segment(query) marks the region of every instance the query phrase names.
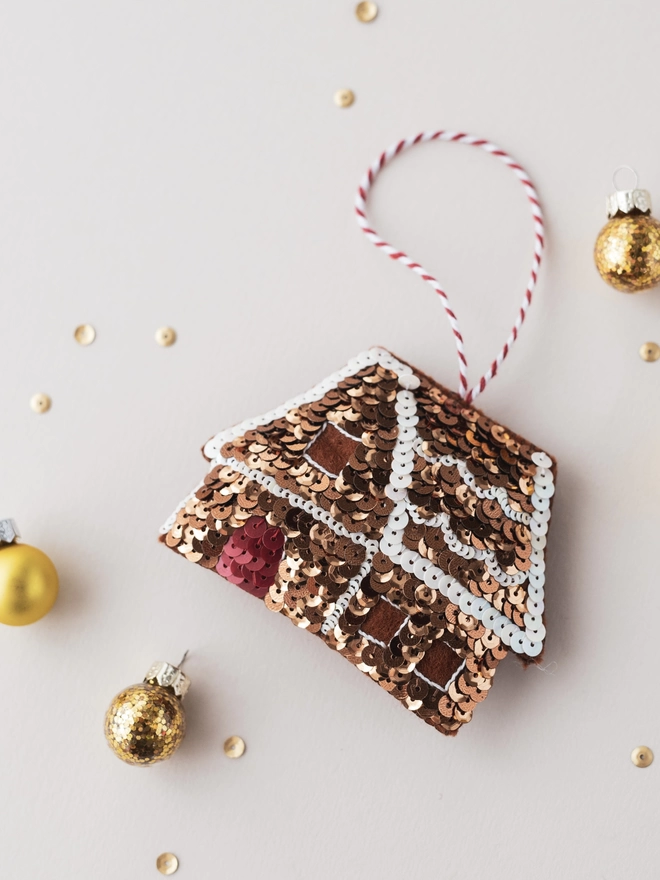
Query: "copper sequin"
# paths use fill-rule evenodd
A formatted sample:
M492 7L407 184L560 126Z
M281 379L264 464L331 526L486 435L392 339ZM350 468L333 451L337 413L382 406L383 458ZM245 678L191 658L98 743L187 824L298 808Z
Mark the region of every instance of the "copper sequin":
M535 456L546 462L544 478L551 487L556 463L527 442L417 371L408 374L416 387L414 404L401 401L399 380L393 371L375 362L347 376L315 400L299 404L266 424L258 422L221 446L222 463L214 464L202 484L178 511L160 539L179 554L208 569L230 572L238 538L248 550L239 565L263 567L258 541L273 533L272 558L280 557L273 582L264 592L264 605L321 638L408 709L444 734L454 735L488 693L498 664L510 649L497 634L469 613L470 600L478 601L524 632L534 605L539 628L544 606L538 597L538 564L531 563L534 540L544 545L553 488L548 489L538 511ZM405 488L409 511L394 516L402 533L400 553L412 550L419 562L406 568L381 549L395 503L390 496L395 478ZM460 585L461 606L424 581L424 569L435 565ZM329 451L323 447L323 464L314 459L315 442L329 424L355 442L338 444L329 472ZM402 415L410 405L417 408L412 420L417 443L394 462ZM236 569L236 579L249 580L246 570ZM353 594L346 598L349 584L355 583Z

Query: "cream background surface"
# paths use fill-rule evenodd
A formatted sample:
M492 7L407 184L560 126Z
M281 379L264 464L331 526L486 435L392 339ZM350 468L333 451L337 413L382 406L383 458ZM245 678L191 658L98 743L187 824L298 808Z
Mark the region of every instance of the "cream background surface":
M8 880L139 880L156 876L155 856L168 849L180 856L180 880L428 877L503 880L646 880L657 876L658 764L639 771L628 757L636 745L660 748L657 683L660 366L640 361L639 344L660 337L660 292L627 298L599 281L591 254L615 166L631 163L660 206L657 37L660 9L655 3L383 0L375 23L359 24L349 2L26 1L0 9L0 409L0 514L17 518L24 538L50 554L61 573L61 596L51 615L28 629L0 629L3 706L0 728L0 874ZM431 289L368 245L351 216L355 186L370 160L395 139L437 127L468 131L498 142L523 162L539 189L546 216L548 246L535 302L514 353L479 402L486 412L554 454L560 463L547 580L547 671L523 670L511 657L499 668L493 691L457 739L447 740L420 722L318 642L213 575L179 559L155 542L159 526L206 470L198 448L216 430L269 409L312 385L371 344L379 343L454 387L454 344ZM467 147L436 143L402 156L378 181L370 205L375 228L437 274L449 291L462 323L474 381L503 342L522 296L531 257L531 225L522 188L500 162ZM101 721L110 698L158 659L176 660L189 647L188 736L179 754L164 766L136 770L115 760L104 742ZM239 762L226 759L221 744L231 734L243 735L249 749ZM97 341L87 349L73 342L73 329L85 321L97 327ZM52 411L37 417L27 403L37 390L53 396ZM177 329L177 345L160 349L152 335L164 323ZM340 86L355 90L356 104L340 111L331 99Z

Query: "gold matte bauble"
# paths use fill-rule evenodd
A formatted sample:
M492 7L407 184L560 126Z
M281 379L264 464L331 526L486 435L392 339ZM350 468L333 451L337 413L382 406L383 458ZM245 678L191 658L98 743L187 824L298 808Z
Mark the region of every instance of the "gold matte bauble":
M169 758L181 744L185 734L185 713L179 698L160 686L143 682L125 689L114 698L107 712L105 722L105 733L107 741L116 755L128 764L149 765Z
M594 255L597 268L602 278L618 290L628 293L636 293L649 289L660 282L660 223L651 214L638 214L618 215L609 220L600 233L596 242Z
M0 545L0 622L12 626L20 626L33 623L47 614L55 602L58 594L59 584L57 572L50 558L39 549L25 544L12 543Z

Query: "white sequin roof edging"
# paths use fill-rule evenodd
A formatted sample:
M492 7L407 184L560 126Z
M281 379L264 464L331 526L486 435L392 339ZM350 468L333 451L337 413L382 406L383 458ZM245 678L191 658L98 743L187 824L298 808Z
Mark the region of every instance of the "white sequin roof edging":
M387 369L391 369L394 373L404 372L415 378L410 368L399 362L385 350L375 347L359 354L348 362L345 366L328 377L308 391L290 400L273 410L262 415L245 421L215 435L204 447L204 454L212 461L218 456L223 445L230 440L240 436L247 431L255 429L285 416L288 411L301 405L319 400L329 391L334 390L341 381L354 375L366 367L377 363Z

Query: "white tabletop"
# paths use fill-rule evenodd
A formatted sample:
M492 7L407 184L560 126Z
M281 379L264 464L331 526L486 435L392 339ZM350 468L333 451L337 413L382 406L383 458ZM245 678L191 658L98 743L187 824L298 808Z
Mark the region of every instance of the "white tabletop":
M636 769L629 758L636 745L660 746L657 668L660 366L640 360L639 345L660 338L660 291L630 298L607 287L594 270L592 252L616 165L633 164L660 209L657 35L660 7L653 3L439 3L435 0L383 0L374 23L358 23L352 2L90 2L31 0L6 5L0 16L0 410L0 516L15 517L25 540L46 550L59 569L62 595L50 615L32 627L0 630L4 706L0 734L0 874L8 880L141 880L155 876L158 853L175 852L181 880L416 877L557 880L657 877L658 768ZM206 472L199 448L213 433L301 393L373 343L383 345L453 388L456 380L453 346L440 305L426 285L370 247L351 216L355 186L368 163L393 140L436 127L466 130L498 142L524 164L538 188L546 214L548 247L534 304L515 350L478 404L490 415L556 456L559 466L548 562L546 671L527 670L508 657L473 722L451 741L423 724L324 646L213 574L177 558L156 542L159 526ZM378 232L435 272L454 298L475 380L501 345L512 323L530 269L532 234L524 192L507 169L478 150L436 143L408 153L382 173L369 204ZM140 678L154 660L176 661L189 648L188 736L177 756L148 770L122 765L105 745L101 722L112 695ZM241 760L227 760L221 745L229 735L243 736L248 748ZM96 327L96 342L79 347L72 333L81 322ZM28 406L35 391L52 396L52 410L37 416ZM153 333L168 324L179 336L169 349L156 345ZM356 92L352 107L336 108L332 94L344 86Z

